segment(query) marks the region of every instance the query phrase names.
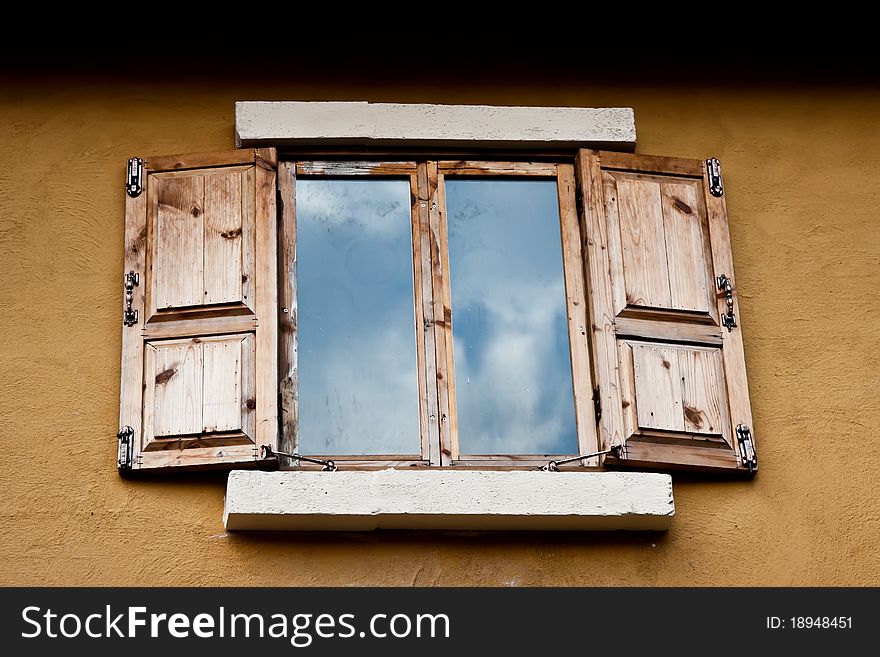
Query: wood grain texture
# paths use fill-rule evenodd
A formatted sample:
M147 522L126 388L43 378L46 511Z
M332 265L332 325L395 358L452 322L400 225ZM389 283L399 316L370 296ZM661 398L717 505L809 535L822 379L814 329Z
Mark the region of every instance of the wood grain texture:
M283 160L278 167L278 184L280 204L280 221L278 233L279 301L279 411L281 415L279 442L281 451L292 452L296 450L298 407L298 359L297 326L298 309L297 304L296 197L296 184L295 163Z
M645 181L625 179L617 181L617 193L624 273L624 287L627 305L667 308L671 307L667 263L659 185Z
M442 228L439 193L440 179L436 161L430 161L425 164L431 274L432 278L432 313L430 317L433 327L436 358L436 372L439 420L440 448L440 464L448 464L457 450L457 440L452 437L452 416L455 403L454 398L455 393L454 384L450 373L452 337L451 314L448 267L445 245L445 232Z
M153 156L144 158L144 165L145 173L153 173L171 171L179 171L191 169L202 169L227 166L253 164L256 156L254 149L245 148L225 151L193 154L184 154L168 156Z
M203 225L204 179L201 175L184 177L153 178L152 188L155 192L155 224L153 250L153 289L156 309L178 308L203 304L204 256L204 229Z
M165 321L152 322L145 325L142 331L143 338L147 340L180 337L193 337L207 335L214 335L252 331L256 329L256 318L251 314L243 315L225 315L210 317L192 317L181 319L169 319Z
M703 175L702 161L682 158L625 153L616 151L598 151L597 156L602 160L602 169L607 170L620 170L651 173L658 173L666 175L680 175L701 179Z
M429 224L438 241L437 253L439 277L435 277L432 285L434 293L434 307L436 313L438 300L444 316L438 325L434 319L435 334L435 346L441 339L442 352L435 355L438 364L437 381L437 404L440 409L444 402L448 410L446 431L443 427L443 414L441 409L441 421L438 460L429 460L430 465L449 465L458 453L458 414L455 395L455 365L452 346L452 307L449 271L449 239L446 223L446 185L444 177L436 167L436 163L430 162L423 165L426 169L430 187L431 173L436 170L437 181L436 202L429 205ZM444 369L440 369L439 363L442 357ZM432 259L431 268L435 266ZM439 288L433 286L439 283Z
M151 451L147 451L140 455L142 463L138 469L142 471L172 469L176 471L223 469L256 467L269 468L276 466L277 462L273 459L261 460L258 451L252 443L243 445L199 446L187 449L166 449Z
M239 369L240 373L240 389L238 413L241 425L237 428L249 441L255 448L260 449L255 443L256 437L256 394L257 370L255 362L256 354L256 343L254 334L247 334L241 340Z
M257 166L255 172L256 242L256 302L255 306L258 325L255 360L256 382L256 444L278 448L278 310L276 185L276 170L265 166ZM277 156L274 149L257 149L256 157L264 162L276 162Z
M636 393L633 348L630 342L623 340L617 340L618 362L618 371L621 396L621 404L625 441L639 432L638 409L638 397Z
M255 226L256 216L256 204L255 200L256 184L256 167L249 167L241 173L242 189L242 204L241 211L242 215L241 266L241 274L240 291L242 303L251 313L255 313L255 273L256 263L255 242L256 230Z
M563 164L558 167L557 185L566 298L566 306L576 423L578 436L579 454L598 452L598 436L593 401L593 387L592 366L589 353L586 289L584 279L582 241L577 211L575 174L573 165ZM597 466L600 460L596 457L582 461L583 465Z
M243 344L241 339L232 338L218 341L214 340L202 342L203 389L202 394L202 426L199 433L209 433L242 429L242 398Z
M149 271L151 282L151 319L158 321L165 319L169 311L187 310L195 312L205 307L223 305L232 307L242 305L250 309L253 305L254 253L254 166L236 166L223 168L199 169L149 175L147 184L150 200L148 218L153 238Z
M462 161L446 160L438 162L438 169L440 173L447 175L495 175L541 177L555 177L557 173L557 167L556 163L534 162L514 162L484 161L466 160Z
M203 365L201 344L190 340L147 344L147 365L144 384L152 403L152 427L146 427L146 435L150 438L175 436L202 433L203 395Z
M654 339L666 342L676 342L702 344L721 346L723 340L722 330L716 325L709 325L698 323L687 323L679 321L674 321L625 317L617 317L616 322L616 333L618 337L628 337Z
M679 375L678 354L676 350L662 345L647 345L637 344L632 346L632 351L638 424L640 428L647 428L682 432L684 427L681 398L681 380Z
M718 322L711 296L712 280L709 266L711 259L705 201L699 180L686 177L620 170L607 171L603 169L603 189L609 233L609 255L616 314L620 315L637 313L644 309L705 314L705 320Z
M434 276L432 254L438 248L431 224L431 215L429 204L436 191L431 189L427 167L423 166L418 169L418 185L417 206L419 225L419 266L421 280L422 328L425 355L424 364L426 387L427 422L429 457L430 464L441 464L445 458L441 456L441 434L438 374L437 339L434 323L435 312L434 289ZM440 289L436 294L443 294Z
M253 443L254 373L254 338L252 334L149 342L146 346L146 364L143 384L146 394L144 411L146 444L145 450L178 448L187 449L209 445ZM161 447L149 445L153 439L177 438L176 444L167 442ZM207 443L205 435L236 432L236 436L220 436ZM184 437L190 437L185 445L182 441Z
M200 453L192 450L202 450L206 448L246 446L253 451L253 440L240 432L226 432L204 432L198 435L167 438L154 438L147 447L144 453L147 454L164 451L185 452L187 455Z
M424 458L428 458L432 450L432 438L429 434L428 425L428 385L426 377L426 362L430 356L425 350L425 337L424 333L425 325L423 297L423 276L421 260L419 180L417 174L410 176L409 180L411 204L410 212L413 272L414 318L414 325L416 340L417 381L419 400L419 423L421 454ZM439 447L435 446L433 451L437 452Z
M750 418L748 397L739 326L730 334L716 323L724 302L714 290L714 277L733 268L723 198L714 198L693 174L703 171L701 162L582 151L577 158L582 180L595 183L584 187L586 216L597 207L606 212L600 225L588 224L587 244L598 244L591 253L589 276L595 317L609 316L606 332L595 334L594 352L600 387L620 390L618 405L603 405L602 441L605 445L618 422L627 442L622 457L608 457L608 464L660 468L694 468L710 470L739 470L734 436L737 414ZM617 356L613 367L602 360L613 345Z
M742 325L744 321L740 310L738 293L734 271L726 202L726 196L718 197L712 196L708 188L708 179L704 176L704 197L706 198L712 255L712 270L714 279L724 273L730 278L734 289L734 311L737 318L737 326L731 331L724 330L723 367L730 409L730 421L734 427L741 423L751 428L753 441L757 442L752 418L745 358L742 339ZM719 316L724 314L726 307L724 296L716 293L716 308ZM738 453L739 447L737 443L736 448Z
M476 470L538 470L547 465L549 461L559 459L578 456L576 455L555 455L511 455L507 457L498 455L467 455L455 460L453 464L457 470L471 469ZM586 461L576 461L558 466L561 470L584 471L596 470L595 466L590 464L582 466L581 463L593 460L588 458Z
M589 286L593 356L594 365L597 375L601 413L599 438L603 451L613 445L623 445L624 432L615 329L615 307L609 272L608 237L608 225L606 221L602 170L596 151L580 150L576 158L575 173L583 199L580 218L583 239L586 247L585 276Z
M204 305L242 301L243 254L243 243L250 240L243 239L244 233L242 204L242 174L238 172L204 175L204 213L203 228L204 236L203 268Z
M125 302L121 299L118 315L122 329L121 350L119 427L131 426L134 431L134 453L140 452L143 430L143 393L144 343L141 334L146 317L146 306L145 291L148 286L147 268L146 264L149 245L147 234L147 194L143 193L135 198L126 195L125 200L123 272L119 281L120 290L124 289L124 275L131 271L138 273L140 284L133 289L132 308L138 312L138 323L133 326L126 326L121 320Z
M296 175L305 176L311 175L330 176L376 176L389 175L393 176L404 175L408 176L416 173L418 165L413 161L300 161L296 162Z
M670 308L698 312L708 312L710 305L709 289L711 281L708 265L705 259L703 224L705 213L705 204L702 198L702 190L697 181L684 183L672 182L661 184L663 225L670 297Z
M261 462L257 448L260 394L264 401L263 439L273 441L277 433L277 330L273 315L277 311L275 187L274 152L246 150L227 157L222 154L203 154L191 160L178 157L156 163L146 180L146 191L131 205L132 242L125 247L145 271L137 301L147 305L146 320L129 339L129 350L142 350L141 363L123 356L124 390L133 391L135 381L142 396L138 409L132 408L133 392L124 395L121 409L131 426L137 425L133 469L228 467L232 464ZM266 365L257 364L261 355Z
M696 470L706 472L728 472L741 470L735 450L707 446L695 442L688 445L658 443L640 439L629 439L627 443L625 458L607 457L606 464L618 467L623 466L627 467L655 469L659 467L668 470Z
M727 443L732 446L731 429L728 417L728 408L720 350L693 350L679 349L678 356L682 391L681 395L684 426L685 431L701 434L722 435Z
M626 279L624 269L624 264L617 185L617 179L611 174L599 169L601 193L598 197L597 202L602 204L604 212L603 217L603 244L607 261L608 277L610 281L610 290L613 303L612 308L614 315L618 315L627 308ZM586 199L586 190L582 188L582 192Z
M722 439L732 447L731 430L720 348L664 344L660 343L618 340L620 378L623 401L624 420L628 437L640 434L646 439L653 435L680 441L711 438ZM655 434L654 430L673 433Z
M391 469L398 469L406 471L421 470L431 468L426 461L415 455L410 456L400 455L384 455L379 459L341 457L337 455L316 455L315 458L324 459L332 459L338 466L346 471L373 471ZM308 463L300 460L299 465L282 465L278 469L282 471L322 471L323 466L319 464Z

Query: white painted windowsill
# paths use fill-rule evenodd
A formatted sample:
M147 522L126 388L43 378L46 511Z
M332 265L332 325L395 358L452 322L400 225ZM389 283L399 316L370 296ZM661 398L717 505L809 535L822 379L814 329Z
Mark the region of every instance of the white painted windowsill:
M223 519L227 530L283 530L358 531L380 529L504 530L668 530L674 511L671 477L667 474L622 472L462 471L436 469L419 471L389 469L377 471L233 471L229 474Z

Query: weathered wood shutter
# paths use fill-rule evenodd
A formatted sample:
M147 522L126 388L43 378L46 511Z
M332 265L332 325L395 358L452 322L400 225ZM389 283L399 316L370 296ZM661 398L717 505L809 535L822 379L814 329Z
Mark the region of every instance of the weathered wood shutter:
M138 284L131 286L131 310L137 312L137 320L130 326L123 323L120 426L132 428L121 432L120 471L260 465L262 444L277 448L277 348L276 155L274 149L245 149L211 154L144 158L140 193L126 195L124 273L135 273Z
M752 423L740 326L741 318L735 292L731 303L737 325L728 330L723 321L728 312L727 295L719 286L719 277L726 276L735 290L735 280L724 196L712 195L704 161L580 150L576 169L583 198L582 217L587 245L595 360L601 404L600 434L604 448L622 444L623 449L605 458L612 465L750 471L742 456L736 427L751 429Z

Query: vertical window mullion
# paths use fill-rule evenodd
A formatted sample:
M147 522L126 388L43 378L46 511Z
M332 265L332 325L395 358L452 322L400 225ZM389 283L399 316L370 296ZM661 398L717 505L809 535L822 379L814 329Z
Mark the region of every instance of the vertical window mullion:
M420 179L424 165L419 163L416 174L410 176L413 265L416 344L417 351L421 452L422 458L433 465L438 452L436 429L430 418L432 414L436 420L436 392L432 392L432 387L429 375L428 363L433 356L428 351L429 347L426 340L427 326L425 319L425 273L422 262L422 255L424 248L422 242L422 203L419 191Z
M278 189L281 200L278 242L279 258L279 334L280 338L279 353L279 412L281 416L279 442L281 451L294 452L296 448L298 407L297 348L296 237L296 175L295 161L281 161L278 170Z
M437 162L428 162L428 178L432 192L429 206L432 232L432 260L434 295L435 335L438 376L438 395L441 412L440 439L442 465L449 465L458 458L457 425L454 370L450 284L444 177L439 171Z
M434 310L434 275L432 254L436 249L436 242L432 230L430 205L436 189L436 174L433 179L435 183L432 191L429 172L430 162L420 162L417 171L417 192L414 196L414 220L418 221L416 265L420 274L421 302L420 312L416 315L421 319L421 324L418 328L422 336L422 347L420 354L425 381L424 398L422 402L422 412L427 414L426 422L427 434L423 439L423 447L427 448L426 457L432 467L442 465L443 461L441 454L441 421L443 413L440 407L439 399L438 356L437 351ZM433 169L436 173L436 162Z

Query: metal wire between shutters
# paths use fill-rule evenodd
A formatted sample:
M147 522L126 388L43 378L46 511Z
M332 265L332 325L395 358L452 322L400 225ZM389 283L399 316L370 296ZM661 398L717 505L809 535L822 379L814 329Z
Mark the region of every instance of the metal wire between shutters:
M622 451L623 445L613 445L608 449L589 454L572 457L564 459L555 460L551 460L546 464L540 468L542 471L559 472L559 466L570 463L587 459L606 454L612 454L617 458Z
M262 445L262 458L269 458L273 456L283 456L292 459L322 465L322 471L332 472L339 470L334 461L314 458L300 455L295 453L288 453L275 450L269 445Z

